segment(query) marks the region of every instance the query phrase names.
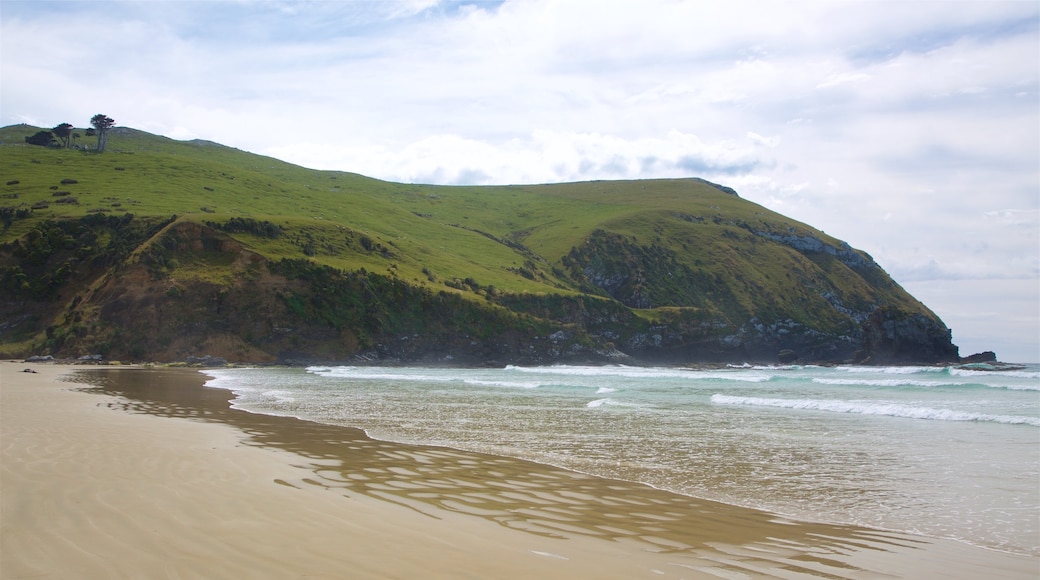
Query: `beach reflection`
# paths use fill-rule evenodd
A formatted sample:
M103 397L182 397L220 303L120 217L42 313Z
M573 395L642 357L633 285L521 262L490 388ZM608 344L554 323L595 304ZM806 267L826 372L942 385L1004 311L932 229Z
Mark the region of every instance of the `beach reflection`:
M293 481L277 480L273 483L295 487L318 486L348 497L358 494L402 505L435 519L450 511L483 518L522 532L560 539L581 536L628 544L643 550L667 555L673 565L724 577L769 576L858 577L867 571L851 564L863 553L913 550L927 540L862 528L790 521L768 513L688 497L629 482L598 478L527 461L444 448L390 443L370 439L360 430L230 409L228 391L202 387L206 377L193 371L173 369L92 369L77 373L69 379L91 385L83 390L118 398L107 405L130 412L228 424L242 431L244 444L288 451L300 457L301 478Z

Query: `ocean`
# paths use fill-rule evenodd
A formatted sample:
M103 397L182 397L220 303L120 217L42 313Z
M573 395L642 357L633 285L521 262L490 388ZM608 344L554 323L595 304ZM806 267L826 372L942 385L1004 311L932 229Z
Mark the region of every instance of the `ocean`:
M763 510L801 520L861 526L955 540L1017 554L1040 556L1040 364L1010 370L980 365L960 367L748 366L705 369L617 366L504 367L495 369L344 366L316 366L308 368L242 368L207 370L209 386L233 391L233 407L255 413L290 416L321 423L359 428L377 440L439 446L530 460L596 476L638 482L680 494Z

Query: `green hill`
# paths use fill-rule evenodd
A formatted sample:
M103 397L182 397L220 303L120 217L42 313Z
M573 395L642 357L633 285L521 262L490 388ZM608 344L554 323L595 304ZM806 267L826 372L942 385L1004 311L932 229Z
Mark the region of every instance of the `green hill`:
M123 359L177 360L207 354L236 361L343 360L359 358L465 364L578 360L732 361L839 360L893 362L957 360L948 329L935 315L896 284L869 256L811 227L744 200L728 188L697 179L608 181L545 185L456 187L390 183L347 172L316 171L205 141L180 142L128 128L113 128L106 152L92 153L92 137L78 138L79 150L26 145L23 140L39 128L22 125L0 128L0 352L8 354L100 355Z

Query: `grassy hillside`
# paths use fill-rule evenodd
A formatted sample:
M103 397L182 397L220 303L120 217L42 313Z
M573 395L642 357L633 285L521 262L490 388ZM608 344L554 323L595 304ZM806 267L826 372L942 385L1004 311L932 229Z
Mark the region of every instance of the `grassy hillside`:
M174 294L199 283L231 288L240 278L243 251L264 264L299 264L279 274L270 268L284 285L295 279L312 285L294 290L311 306L294 308L286 286L271 291L283 297L266 307L273 313L277 303L309 325L329 317L312 306L327 299L326 310L340 311L355 298L312 286L319 270L388 281L411 294L398 303L356 305L357 309L399 308L426 295L464 305L496 320L492 327L524 326L528 343L540 332L566 327L580 344L634 353L652 350L688 358L710 358L732 346L735 358L770 358L789 345L808 358L852 352L862 325L880 307L919 317L944 330L940 320L895 283L866 255L819 231L738 197L733 191L698 179L593 182L545 185L456 187L390 183L351 173L312 170L205 141L180 142L130 129L114 129L105 153L35 147L22 142L38 128L21 125L0 129L0 242L8 311L27 300L29 280L14 285L13 275L27 276L33 261L26 258L31 240L53 240L36 250L40 279L65 266L68 275L52 285L56 293L19 332L0 335L18 351L56 347L44 331L67 326L59 305L91 302L82 285L110 283L111 268L137 265L150 271L149 284L158 284ZM398 335L403 327L420 336L432 315L416 313L412 322L386 320L363 331L357 319L330 317L353 336L336 354L346 356ZM84 233L46 233L49 226L67 221L90 224L93 251L73 250ZM105 266L105 248L112 238L126 239L127 251ZM136 238L113 220L132 213ZM93 330L69 344L88 349ZM450 325L440 332L458 335L464 328ZM84 136L77 144L89 150L92 139ZM353 283L342 277L332 286L350 287Z

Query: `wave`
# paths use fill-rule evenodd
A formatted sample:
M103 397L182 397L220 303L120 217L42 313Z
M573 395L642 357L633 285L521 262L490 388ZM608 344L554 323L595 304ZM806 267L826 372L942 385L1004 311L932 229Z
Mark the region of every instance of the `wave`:
M210 369L204 369L202 373L211 377L202 385L207 388L214 388L232 391L242 390L249 391L254 391L258 389L249 385L243 378L240 373L246 370L255 370L253 369L236 369L232 370Z
M996 415L923 407L918 407L886 402L803 399L782 399L732 396L719 394L714 394L711 398L712 403L722 405L739 405L773 407L800 410L813 410L831 412L948 421L992 422L1008 424L1026 424L1040 427L1040 418L1003 415Z
M651 379L672 379L694 381L728 381L757 383L770 381L777 377L771 373L753 372L743 369L707 371L679 368L655 367L633 367L621 365L601 366L580 366L564 365L533 367L509 365L503 369L511 373L598 378ZM307 373L325 377L356 379L437 382L449 382L458 380L457 376L450 376L424 372L407 373L395 370L348 366L312 366L305 369ZM544 386L549 383L515 382L507 381L487 381L483 383L492 386L519 386L525 388ZM418 366L413 370L422 371Z
M602 376L618 376L630 378L659 378L682 377L688 372L682 369L666 368L634 367L622 365L592 366L560 365L529 367L507 365L505 370L514 372L532 374L546 374L595 377Z
M773 365L750 365L746 363L743 365L727 365L727 368L742 369L776 371L793 371L804 370L823 369L824 367L817 365L783 365L779 364Z
M619 377L631 379L653 378L667 378L687 380L720 380L744 382L767 382L774 378L773 374L752 373L743 368L736 367L729 371L706 371L691 369L655 367L634 367L621 365L599 366L575 366L565 365L534 367L524 367L508 365L504 368L508 371L535 374L548 374L593 377Z
M502 387L511 388L534 389L545 385L543 383L535 382L498 381L474 379L463 379L463 383L470 385L479 386Z
M1040 391L1040 384L981 383L969 382L941 382L910 379L839 379L813 378L812 383L837 386L869 386L892 387L909 386L935 388L961 387L966 388L984 388L1029 391Z
M941 374L963 377L1007 377L1036 380L1040 378L1040 371L1028 370L1019 368L1011 370L1003 370L998 367L992 368L974 368L941 366L902 366L880 367L856 366L838 366L836 370L853 373L874 374L890 374L899 375L922 374L928 375Z
M586 404L586 407L590 409L594 409L606 407L621 407L639 409L646 409L646 407L642 405L634 403L618 401L618 400L610 398L602 398L591 401Z
M832 385L876 386L889 387L908 386L931 387L954 386L963 386L965 383L948 383L907 379L839 379L813 378L812 382L817 384Z
M608 398L604 398L591 401L585 405L588 408L598 408L607 405L617 405L618 403L612 399Z
M913 366L892 366L888 367L882 366L875 367L861 366L839 366L835 369L843 371L861 373L892 374L902 375L911 374L927 374L931 373L938 374L940 373L944 374L949 372L949 367Z
M701 380L732 381L758 383L771 381L775 378L772 374L756 374L746 373L734 374L720 373L697 371L694 378Z
M1012 390L1031 391L1040 391L1040 383L1036 384L1030 384L1026 385L1022 384L997 384L985 385L992 388Z
M954 376L975 377L1009 377L1029 379L1040 379L1040 372L1017 370L976 370L960 368L950 368L950 374Z
M437 376L425 373L412 374L361 367L341 366L343 367L306 367L306 372L324 377L346 378L351 379L384 380L434 382L449 382L457 379L447 376Z

